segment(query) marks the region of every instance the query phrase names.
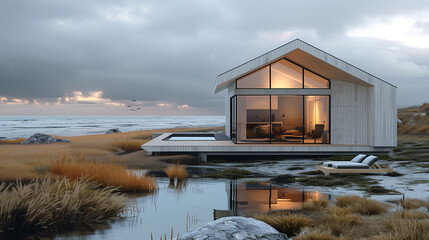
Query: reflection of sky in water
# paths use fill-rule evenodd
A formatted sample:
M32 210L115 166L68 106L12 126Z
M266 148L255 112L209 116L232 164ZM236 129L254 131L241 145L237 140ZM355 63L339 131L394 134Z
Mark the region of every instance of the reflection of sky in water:
M214 220L214 216L229 216L233 212L239 215L250 216L257 212L268 211L270 206L271 210L286 209L301 209L303 199L328 199L329 195L312 192L304 192L300 189L286 189L273 188L271 195L267 184L246 184L244 179L238 181L205 179L190 179L183 184L181 188L170 184L168 178L159 178L158 182L160 189L154 194L129 195L130 203L126 219L117 221L110 224L97 226L95 231L83 233L79 233L79 229L73 233L60 234L55 239L150 239L150 233L156 239L167 233L168 240L173 227L173 236L176 237L178 233L183 233L194 230L203 225ZM230 192L239 201L234 204L230 204ZM269 195L273 200L269 206Z
M208 222L213 221L213 209L228 209L228 200L226 188L229 184L229 180L217 180L189 179L186 184L182 189L170 188L168 179L157 179L160 189L156 194L131 198L136 204L135 208L138 212L135 217L131 217L124 220L120 220L112 223L109 229L97 230L90 235L84 236L67 237L67 239L149 239L152 232L154 239L159 239L159 237L165 233L169 236L173 226L174 236L178 233L185 233L187 228L192 231ZM61 240L64 236L57 236Z

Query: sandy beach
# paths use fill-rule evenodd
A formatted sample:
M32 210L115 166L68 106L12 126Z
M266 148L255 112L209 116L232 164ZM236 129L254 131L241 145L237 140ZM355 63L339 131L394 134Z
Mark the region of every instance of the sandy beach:
M129 168L156 170L164 169L169 163L190 157L186 156L147 156L146 151L142 150L128 153L115 146L119 143L124 142L131 142L134 144L143 144L151 139L153 133L170 132L197 131L220 131L223 127L215 128L178 128L155 130L127 132L111 134L102 134L68 137L54 136L56 137L70 140L70 143L41 144L41 145L30 144L26 145L20 144L0 144L0 181L12 181L18 178L27 180L45 176L43 169L46 168L56 161L102 161L106 162L111 161Z

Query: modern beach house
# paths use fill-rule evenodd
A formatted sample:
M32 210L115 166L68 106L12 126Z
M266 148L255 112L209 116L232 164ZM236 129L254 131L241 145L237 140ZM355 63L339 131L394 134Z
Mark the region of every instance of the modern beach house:
M380 154L389 152L397 145L396 87L389 83L327 53L301 40L297 39L219 75L216 80L214 94L226 90L225 115L226 119L225 134L170 133L162 134L142 146L149 154L158 153L197 153L205 160L208 156L231 155L322 155L363 153Z

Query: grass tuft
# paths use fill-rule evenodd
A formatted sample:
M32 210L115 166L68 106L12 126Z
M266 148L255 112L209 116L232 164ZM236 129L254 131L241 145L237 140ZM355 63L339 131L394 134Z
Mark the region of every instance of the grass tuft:
M174 180L176 177L178 182L179 182L188 178L188 174L185 166L177 165L169 165L164 172L166 173L170 180L170 181L174 181Z
M263 214L255 216L255 219L262 221L270 225L278 231L284 233L288 236L294 236L298 235L301 231L301 229L311 224L311 220L307 217L302 214L290 213L285 214L283 213L279 213L275 214Z
M423 201L418 199L411 199L407 198L409 199L404 199L399 202L402 208L407 209L415 209L426 206L426 202Z
M303 203L302 208L305 211L318 211L327 207L328 205L328 200L312 200Z
M336 197L337 201L335 206L346 208L348 208L354 213L362 215L367 215L369 216L374 215L378 215L386 213L388 209L388 205L378 201L366 198L367 197L351 196L338 196L340 197Z
M394 238L392 239L398 239L423 240L429 239L429 221L425 220L407 219L391 217L386 222L386 232L391 234Z
M110 163L102 163L98 162L90 163L85 162L75 163L62 162L54 164L51 168L52 173L70 178L71 179L77 179L82 177L86 177L98 182L106 186L114 186L119 187L122 191L137 192L141 192L154 191L157 187L156 179L152 177L142 176L132 172L127 171L123 166Z
M318 229L307 229L309 230L304 229L305 233L302 234L294 238L294 240L344 240L348 239L343 237L342 236L338 237L332 234L332 233L328 228L327 230L323 229L324 230Z
M0 185L0 231L13 230L35 230L52 226L69 226L70 224L95 222L101 220L117 217L125 206L126 198L117 192L118 188L110 187L103 188L97 183L82 179L71 181L65 178L53 180L48 177L39 181L35 180L30 183L25 185L19 180L12 184L7 185L4 183Z
M415 220L428 219L429 217L427 214L421 211L411 210L399 210L392 213L391 214L391 218L399 219L397 218L399 218L411 220Z

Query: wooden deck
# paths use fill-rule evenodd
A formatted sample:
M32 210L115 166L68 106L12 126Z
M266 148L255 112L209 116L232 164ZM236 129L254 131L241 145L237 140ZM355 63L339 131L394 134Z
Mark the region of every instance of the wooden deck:
M193 153L209 155L333 155L344 154L367 153L380 154L388 152L392 149L390 148L375 148L371 146L342 145L334 144L288 144L248 143L236 144L229 140L203 141L198 141L194 140L190 141L165 141L172 133L164 133L143 145L142 148L147 151L149 155L156 153Z

